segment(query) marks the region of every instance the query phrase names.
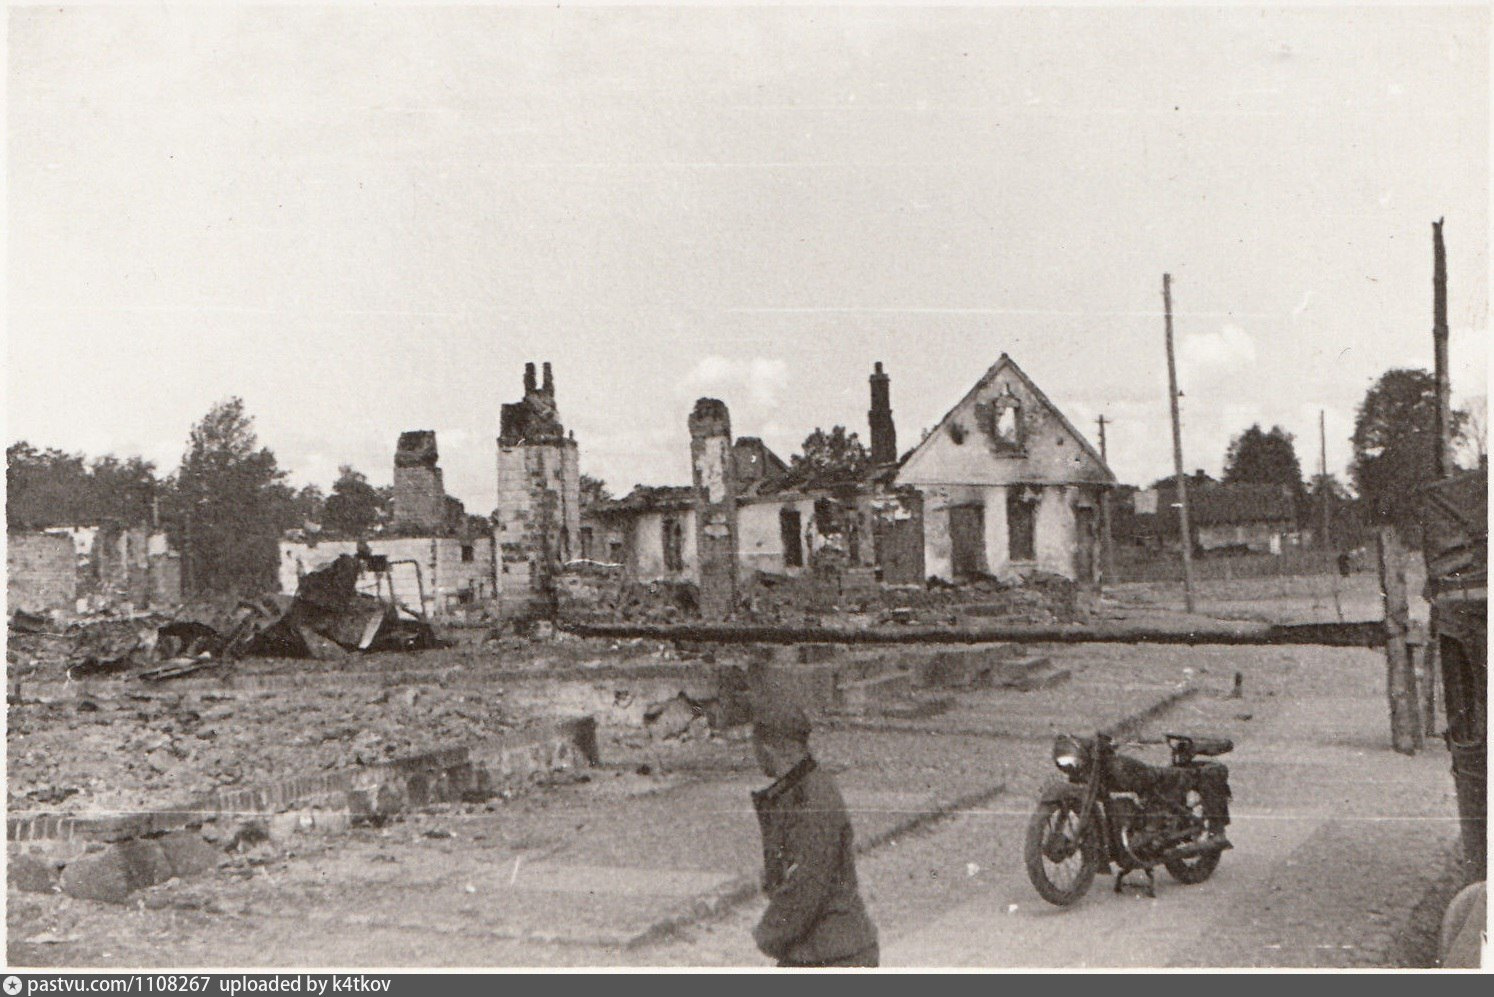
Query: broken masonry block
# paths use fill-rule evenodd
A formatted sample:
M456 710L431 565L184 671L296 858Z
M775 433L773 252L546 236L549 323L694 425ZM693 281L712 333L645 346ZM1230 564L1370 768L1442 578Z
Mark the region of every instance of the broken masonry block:
M222 856L199 833L191 831L175 831L162 836L157 842L174 875L182 879L215 868Z
M153 840L139 839L117 843L98 853L85 855L71 862L63 869L60 882L63 892L76 898L122 903L132 891L166 881L175 875L159 844Z
M839 691L839 702L842 707L853 709L870 707L895 702L910 696L912 675L905 672L897 672L877 677L846 683Z
M34 856L21 854L10 856L7 866L7 883L13 888L29 892L50 893L59 882L59 870L53 865Z

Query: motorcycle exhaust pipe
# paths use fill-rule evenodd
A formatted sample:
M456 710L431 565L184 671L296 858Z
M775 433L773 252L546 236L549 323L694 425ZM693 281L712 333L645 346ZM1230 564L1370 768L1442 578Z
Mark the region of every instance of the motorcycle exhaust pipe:
M1181 858L1191 858L1224 850L1218 841L1199 842L1195 841L1171 849L1164 854L1163 861Z

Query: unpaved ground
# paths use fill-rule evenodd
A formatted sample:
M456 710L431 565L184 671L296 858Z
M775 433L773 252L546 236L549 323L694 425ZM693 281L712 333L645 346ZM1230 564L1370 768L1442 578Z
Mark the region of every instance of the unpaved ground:
M1202 697L1186 702L1142 732L1143 741L1170 729L1219 731L1233 736L1239 748L1228 757L1235 796L1232 849L1209 882L1185 888L1160 873L1156 901L1130 891L1116 897L1102 876L1082 903L1063 911L1039 899L1020 868L1022 836L1038 786L1047 775L1046 758L1035 758L995 805L968 810L937 828L866 857L859 865L873 916L880 926L885 966L1116 967L1171 966L1262 967L1351 967L1429 965L1428 927L1441 908L1422 899L1447 881L1457 831L1447 755L1438 749L1410 759L1389 751L1380 660L1369 652L1302 649L1266 653L1232 648L1222 654L1247 675L1244 699ZM760 902L654 953L655 960L672 964L761 965L750 944L750 926L762 908ZM1159 745L1136 748L1141 757L1161 761Z
M567 704L542 695L505 697L506 685L523 676L678 662L678 653L650 643L566 640L541 643L517 642L483 647L467 644L445 650L352 656L337 662L258 659L236 663L220 677L153 683L127 679L64 683L59 674L29 673L7 707L7 795L10 813L151 809L173 806L215 791L380 762L442 746L471 743L521 729L543 717L595 712L597 703Z
M1063 651L1076 681L1041 693L964 693L921 732L846 728L816 734L817 752L838 774L862 837L961 789L1003 783L1006 790L919 831L893 838L859 860L866 899L882 933L884 965L1061 966L1379 966L1405 962L1412 910L1441 871L1456 830L1446 755L1438 750L1407 759L1388 751L1381 658L1375 652L1302 648L1143 648L1094 646ZM211 877L144 890L129 909L12 891L8 921L11 964L137 966L765 965L749 941L760 899L639 948L623 942L756 867L756 828L745 794L763 780L752 773L746 743L722 739L700 755L671 747L663 776L616 767L593 771L590 782L538 796L474 807L446 807L392 824L245 857ZM1049 777L1048 740L1053 730L1084 729L1160 698L1190 679L1205 687L1139 735L1152 743L1163 729L1215 730L1234 737L1235 843L1212 881L1192 888L1160 882L1157 900L1112 895L1103 876L1082 904L1063 912L1040 901L1021 871L1020 837L1038 787ZM1243 698L1225 695L1236 670L1244 676ZM1166 757L1159 743L1135 749L1154 762Z
M754 883L761 850L747 794L764 781L754 768L742 732L708 742L635 746L628 764L592 771L590 781L508 801L438 808L380 828L292 842L292 854L273 850L237 859L219 875L137 893L132 911L55 896L11 894L11 961L56 964L277 964L357 963L447 964L453 952L482 965L612 960L616 946L689 909L695 900L743 878ZM876 717L850 718L816 735L818 753L839 776L861 833L871 835L961 798L989 792L1015 776L1025 757L1047 753L1041 739L1076 724L1084 729L1111 723L1174 694L1202 666L1199 658L1175 648L1159 659L1096 646L1064 663L1077 673L1069 684L1030 693L990 690L957 693L944 711L922 721L888 721L889 729L868 729ZM39 936L60 940L44 946L25 941ZM412 944L393 945L397 935L407 935ZM603 757L628 748L615 742Z
M1273 576L1227 580L1200 580L1195 582L1195 610L1217 618L1279 623L1298 623L1377 620L1383 618L1383 604L1376 572L1355 572L1346 578L1331 574ZM1180 582L1141 582L1106 586L1106 600L1114 604L1183 611L1184 591ZM1424 567L1417 557L1407 561L1408 589L1413 618L1426 622L1428 612L1427 603L1421 597L1425 574Z

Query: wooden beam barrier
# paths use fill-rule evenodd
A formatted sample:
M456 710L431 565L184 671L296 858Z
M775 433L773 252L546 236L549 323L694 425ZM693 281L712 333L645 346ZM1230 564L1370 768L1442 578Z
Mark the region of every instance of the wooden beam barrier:
M1244 622L1202 626L1174 627L1095 625L1009 625L973 629L895 627L849 630L821 627L791 627L732 623L655 625L561 622L556 627L575 636L614 639L641 639L712 643L891 645L912 644L1044 643L1057 644L1105 643L1183 645L1302 645L1373 648L1386 646L1386 627L1383 621L1279 625Z

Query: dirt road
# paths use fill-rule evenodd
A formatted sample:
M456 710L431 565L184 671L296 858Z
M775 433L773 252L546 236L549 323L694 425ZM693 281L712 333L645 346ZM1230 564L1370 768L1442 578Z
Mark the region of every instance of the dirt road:
M1396 940L1456 834L1446 754L1438 749L1408 760L1387 750L1382 658L1370 651L1313 649L1093 649L1073 652L1077 678L1066 687L1029 694L970 693L920 731L839 729L816 735L822 757L839 771L861 836L884 832L942 799L979 798L943 821L890 839L860 859L862 878L888 966L1391 965L1404 959ZM11 964L138 966L333 966L766 965L749 941L758 899L644 945L648 927L703 906L754 873L756 840L745 792L757 784L743 744L738 768L660 778L603 769L588 784L493 808L437 808L383 828L297 843L205 877L142 891L131 909L11 891L8 923ZM1021 872L1021 834L1038 788L1050 775L1050 732L1131 713L1176 688L1187 667L1203 690L1143 731L1142 741L1173 728L1219 731L1236 738L1234 849L1211 882L1188 888L1160 880L1157 899L1112 895L1103 876L1080 906L1062 912L1041 902ZM1236 670L1244 675L1244 698L1225 696ZM1135 750L1159 762L1166 750L1154 742Z
M1418 956L1407 948L1413 909L1445 866L1457 836L1447 754L1439 749L1409 759L1388 750L1381 659L1367 652L1296 649L1289 652L1237 652L1250 691L1243 700L1200 696L1149 726L1140 739L1152 739L1169 729L1216 730L1234 737L1239 748L1228 757L1235 797L1232 849L1211 881L1195 886L1179 886L1160 871L1155 901L1130 890L1114 896L1109 877L1099 877L1087 898L1068 910L1051 907L1038 897L1021 870L1022 835L1045 765L1027 766L997 806L969 811L936 829L869 856L860 866L873 916L880 925L884 966L1045 967L1239 966L1329 967L1406 965ZM660 961L759 965L745 940L759 904L658 954ZM1134 749L1143 757L1160 762L1165 749L1151 744Z

